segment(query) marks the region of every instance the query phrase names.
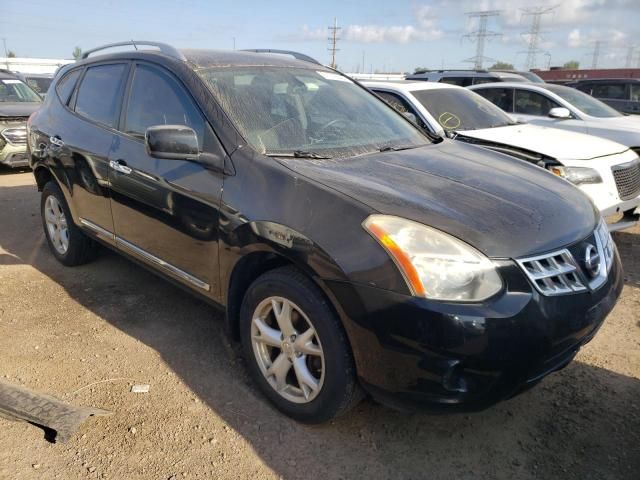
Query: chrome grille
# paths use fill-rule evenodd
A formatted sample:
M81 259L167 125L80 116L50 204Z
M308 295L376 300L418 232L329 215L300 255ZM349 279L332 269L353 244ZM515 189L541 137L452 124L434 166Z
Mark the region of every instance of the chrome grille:
M623 165L618 165L611 167L619 195L622 200L627 200L635 197L640 194L640 163L637 159L631 162Z
M557 251L538 256L516 260L538 290L545 295L551 296L583 291L587 289L578 274L578 268L571 254L567 249Z

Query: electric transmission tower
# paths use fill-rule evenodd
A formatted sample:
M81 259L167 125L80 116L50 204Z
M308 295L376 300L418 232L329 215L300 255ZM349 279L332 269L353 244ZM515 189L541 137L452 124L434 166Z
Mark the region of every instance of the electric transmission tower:
M597 69L600 56L602 48L603 47L605 46L605 42L598 40L599 41L595 41L594 48L592 56L592 64L591 68L593 69Z
M528 38L528 47L525 65L525 69L529 70L533 68L537 65L537 54L542 52L539 46L541 35L541 19L543 15L550 13L557 7L557 5L548 7L544 6L539 6L523 9L521 9L522 13L522 17L530 16L532 17L531 26L527 34Z
M632 68L634 59L638 46L636 45L630 45L627 51L626 62L625 64L626 68Z
M340 50L337 47L337 43L340 39L338 36L338 31L342 28L337 26L337 18L334 18L334 22L333 26L329 26L328 28L330 35L328 39L331 43L328 49L331 53L332 58L331 63L331 67L335 69L336 67L336 52Z
M500 15L501 11L499 10L488 10L484 11L468 12L464 14L471 19L478 18L479 22L478 29L475 31L465 35L462 37L477 42L476 49L476 56L463 61L469 62L474 64L474 69L482 69L484 60L492 61L493 59L484 56L485 44L485 40L493 38L499 37L503 34L487 30L489 17L496 17Z

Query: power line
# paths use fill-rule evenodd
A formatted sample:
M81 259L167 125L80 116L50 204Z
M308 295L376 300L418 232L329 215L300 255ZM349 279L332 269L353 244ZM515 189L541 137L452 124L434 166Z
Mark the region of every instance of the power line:
M525 69L529 70L537 66L537 54L543 51L539 48L539 44L541 37L541 20L543 15L550 13L558 6L550 6L552 7L540 6L522 9L522 17L530 16L532 17L531 26L528 33L528 46L527 55L525 63Z
M330 37L327 39L331 42L331 46L327 49L332 52L331 53L332 56L331 67L335 69L336 67L336 52L340 50L336 47L337 43L340 39L337 35L338 31L342 28L337 26L337 18L334 18L334 22L333 26L329 26L328 29L330 33Z
M474 69L482 69L484 60L492 61L493 59L484 56L485 44L486 40L492 38L501 37L501 33L494 32L487 29L489 17L497 17L501 14L501 10L484 10L486 11L467 12L464 14L470 18L470 19L477 18L479 19L479 25L477 30L462 37L474 41L474 39L477 43L475 56L463 61L474 63Z

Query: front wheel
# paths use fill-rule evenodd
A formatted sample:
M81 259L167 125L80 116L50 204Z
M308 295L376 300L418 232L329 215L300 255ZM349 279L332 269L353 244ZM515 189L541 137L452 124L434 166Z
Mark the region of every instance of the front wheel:
M96 243L85 235L74 223L65 199L58 185L54 181L50 181L43 187L41 202L41 214L45 235L50 248L55 257L63 264L69 266L84 264L94 258L98 247Z
M309 423L319 423L327 421L343 413L356 404L362 397L355 373L355 367L347 339L341 324L319 288L298 270L292 267L284 267L263 274L251 285L244 298L241 310L241 332L244 354L252 375L264 393L280 411L297 420Z

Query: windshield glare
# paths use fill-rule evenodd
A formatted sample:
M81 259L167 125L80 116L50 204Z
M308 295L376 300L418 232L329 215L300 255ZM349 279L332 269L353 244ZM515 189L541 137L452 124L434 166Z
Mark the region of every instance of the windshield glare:
M328 157L350 156L378 151L385 147L411 148L429 143L429 139L386 104L351 81L333 72L307 69L270 67L225 67L202 70L198 73L210 87L215 96L241 133L254 149L263 154L290 154L304 152L311 152Z
M611 107L587 94L575 89L569 87L554 85L545 85L544 88L554 93L575 107L590 116L602 118L621 117L621 113Z
M41 98L29 87L21 81L17 79L0 79L0 102L41 102Z
M458 131L482 129L511 125L515 123L511 118L500 109L481 96L469 90L455 88L447 89L443 88L431 90L420 90L411 92L414 97L425 107L445 131Z

